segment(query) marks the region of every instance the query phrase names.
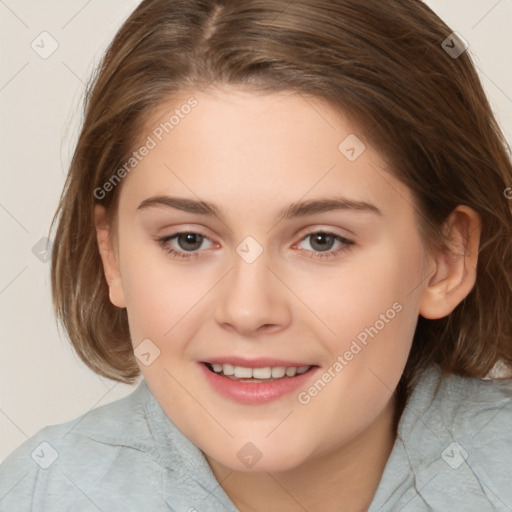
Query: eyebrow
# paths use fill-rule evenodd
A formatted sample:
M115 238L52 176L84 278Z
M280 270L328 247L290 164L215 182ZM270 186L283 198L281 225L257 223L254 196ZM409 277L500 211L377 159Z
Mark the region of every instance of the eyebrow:
M279 220L288 219L337 210L344 210L360 212L367 212L382 216L381 210L374 205L365 201L353 200L343 197L332 197L330 198L318 199L292 203L279 212L276 218ZM145 199L141 202L137 209L142 210L153 207L168 207L184 211L188 213L215 216L224 219L224 214L221 208L212 203L205 201L200 201L174 196L156 196Z

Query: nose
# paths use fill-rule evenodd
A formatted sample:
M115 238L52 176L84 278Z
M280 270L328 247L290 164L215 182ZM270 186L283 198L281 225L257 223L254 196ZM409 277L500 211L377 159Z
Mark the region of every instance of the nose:
M286 329L290 322L291 317L289 303L290 293L277 274L264 251L256 260L250 263L246 261L235 252L233 267L224 280L215 311L215 319L221 327L247 337L253 337L263 332L272 333Z

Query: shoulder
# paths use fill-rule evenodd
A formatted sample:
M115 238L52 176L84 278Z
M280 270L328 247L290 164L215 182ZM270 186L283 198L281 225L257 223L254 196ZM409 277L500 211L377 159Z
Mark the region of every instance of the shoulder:
M131 394L121 399L92 410L68 422L44 427L14 450L0 465L0 511L47 510L67 510L71 504L81 510L95 510L93 495L101 502L102 497L98 493L98 483L106 484L112 477L114 468L124 464L125 472L131 462L151 473L155 468L155 462L145 454L145 443L150 450L151 438L144 415L144 399L147 388L143 380ZM130 485L137 485L132 477Z
M426 488L421 494L426 501L453 503L453 492L457 489L458 504L467 504L469 510L506 510L505 505L512 508L512 464L512 380L491 380L468 378L452 375L444 375L435 367L425 372L419 380L409 400L399 425L399 438L403 445L413 471Z
M432 366L423 372L417 381L412 392L400 421L400 430L410 433L428 426L438 430L455 430L461 433L468 432L473 437L482 432L504 432L512 419L512 379L486 379L468 378L450 374L443 374L438 367Z
M404 419L404 427L413 430L416 425L421 431L421 425L440 431L447 431L465 438L471 439L470 445L475 445L480 442L485 443L498 434L503 441L511 440L512 432L510 428L512 420L512 379L486 379L468 378L450 374L443 374L436 366L426 371L419 380L411 396ZM418 424L418 415L422 415L422 421ZM509 442L506 448L511 451L512 446Z

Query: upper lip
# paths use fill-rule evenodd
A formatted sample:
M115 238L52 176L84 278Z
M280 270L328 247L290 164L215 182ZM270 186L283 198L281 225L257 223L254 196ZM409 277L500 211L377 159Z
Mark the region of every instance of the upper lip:
M228 364L235 366L250 368L277 367L293 367L314 366L313 364L305 362L300 362L289 360L285 360L273 358L263 358L249 359L231 356L227 356L223 357L215 357L204 360L201 362L215 364Z

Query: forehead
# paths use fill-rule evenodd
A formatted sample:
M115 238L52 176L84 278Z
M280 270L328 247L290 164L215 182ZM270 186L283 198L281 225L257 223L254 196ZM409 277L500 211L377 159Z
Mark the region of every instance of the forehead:
M126 180L127 195L134 201L141 201L151 195L178 194L228 204L241 197L247 206L253 201L255 207L261 207L261 201L278 206L305 198L325 196L334 192L362 200L379 204L382 210L392 206L397 197L410 200L407 188L387 172L388 166L384 158L369 143L349 118L319 99L287 92L262 95L238 90L210 90L206 92L194 91L181 93L162 105L147 119L135 150L150 146Z
M341 112L337 112L321 99L285 91L271 94L254 93L233 89L214 89L204 92L182 93L156 109L146 123L142 135L153 135L157 142L169 146L176 142L184 150L199 149L212 155L228 148L239 149L250 156L266 147L266 152L258 154L260 159L268 155L275 161L280 154L287 157L304 154L320 163L326 149L330 148L329 153L337 152L340 138L358 131ZM238 158L244 155L232 154ZM360 132L359 139L365 137Z

